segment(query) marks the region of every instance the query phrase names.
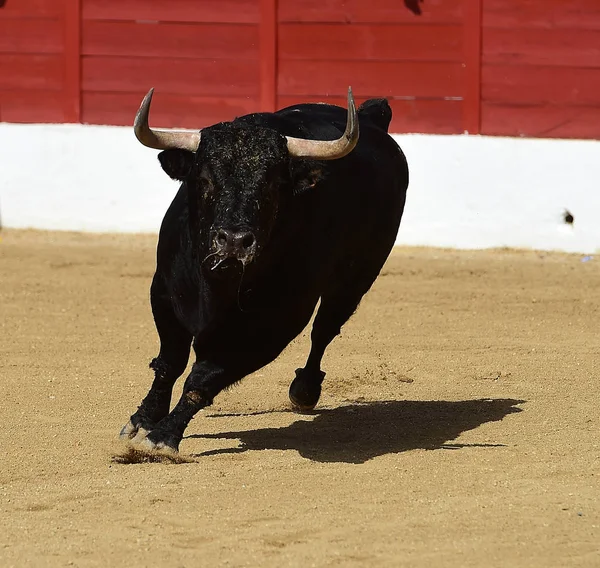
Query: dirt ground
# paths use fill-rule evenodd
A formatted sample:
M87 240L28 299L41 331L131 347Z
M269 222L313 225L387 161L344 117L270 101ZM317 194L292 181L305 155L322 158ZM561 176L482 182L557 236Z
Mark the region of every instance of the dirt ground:
M4 230L0 244L0 505L0 566L298 566L531 567L600 566L600 257L584 263L581 255L507 251L462 252L416 248L396 249L357 313L329 349L324 364L327 375L322 401L313 414L295 414L288 408L287 387L309 351L306 330L277 361L223 394L191 423L180 449L192 462L123 464L124 445L117 434L146 392L152 377L147 365L158 349L148 298L156 238L152 236L105 236Z

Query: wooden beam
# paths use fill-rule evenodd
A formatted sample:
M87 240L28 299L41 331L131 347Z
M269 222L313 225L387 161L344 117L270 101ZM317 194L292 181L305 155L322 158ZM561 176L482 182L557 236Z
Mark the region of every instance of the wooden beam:
M260 0L260 87L260 110L264 112L272 112L276 110L277 90L277 30L278 26L277 17L277 0Z
M64 4L64 60L65 64L64 87L64 110L65 122L71 122L75 123L80 122L81 118L81 0L63 0Z
M482 53L482 22L483 0L464 0L465 10L465 15L463 32L464 42L465 85L463 107L463 130L471 134L479 134L481 130L481 75Z

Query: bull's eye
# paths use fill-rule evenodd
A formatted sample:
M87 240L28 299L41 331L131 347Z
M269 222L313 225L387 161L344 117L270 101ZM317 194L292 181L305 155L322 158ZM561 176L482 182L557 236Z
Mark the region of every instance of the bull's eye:
M204 199L210 198L213 192L213 186L210 180L206 178L201 177L198 182L200 193Z

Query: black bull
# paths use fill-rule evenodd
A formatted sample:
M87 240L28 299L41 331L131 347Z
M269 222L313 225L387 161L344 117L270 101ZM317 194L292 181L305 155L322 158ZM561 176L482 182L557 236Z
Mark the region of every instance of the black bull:
M136 119L136 136L147 146L166 149L158 155L164 171L183 183L163 219L157 249L157 266L151 288L151 306L160 342L160 352L150 365L156 375L147 395L120 434L140 450L176 452L189 421L222 390L274 360L306 326L320 300L311 335L312 346L305 367L297 370L288 394L295 408L311 410L318 402L325 373L319 367L326 348L359 305L360 300L373 284L392 248L402 216L408 184L408 166L404 155L387 131L393 113L385 99L370 99L356 111L349 91L349 110L327 104L301 104L272 113L251 114L192 133L151 130L147 124L151 93L146 98ZM187 365L191 344L197 356L178 403L169 412L173 385Z

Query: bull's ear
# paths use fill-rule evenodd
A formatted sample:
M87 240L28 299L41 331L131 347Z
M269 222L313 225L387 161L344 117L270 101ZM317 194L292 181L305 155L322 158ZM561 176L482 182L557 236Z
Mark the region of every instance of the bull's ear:
M194 163L195 155L190 151L178 149L169 149L163 151L158 154L158 158L162 168L172 179L183 181L189 173Z

